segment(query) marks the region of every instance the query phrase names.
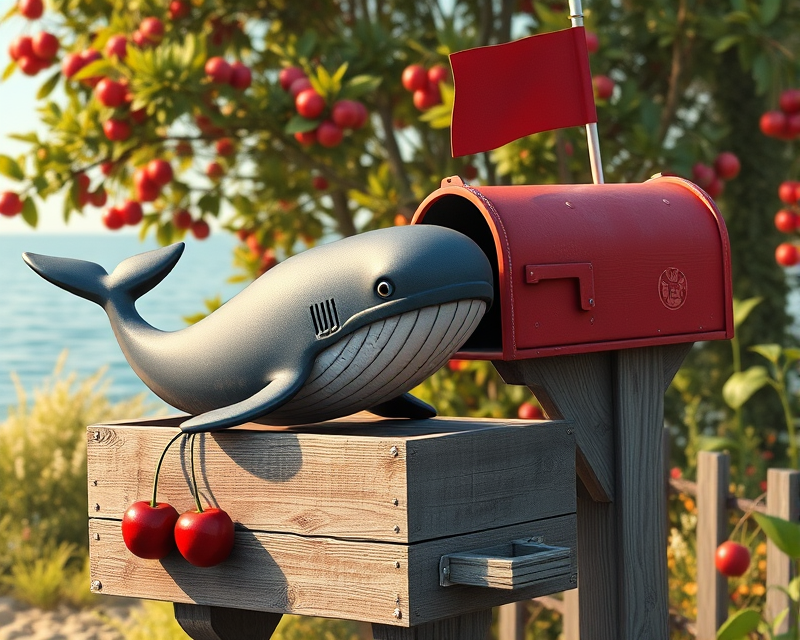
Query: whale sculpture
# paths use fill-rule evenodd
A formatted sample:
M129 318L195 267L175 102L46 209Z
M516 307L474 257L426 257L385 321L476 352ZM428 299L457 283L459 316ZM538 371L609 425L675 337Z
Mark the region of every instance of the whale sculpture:
M203 320L178 331L164 332L150 326L137 312L134 301L156 286L177 263L185 246L181 243L127 258L110 275L99 265L87 261L25 253L22 258L38 274L53 284L104 307L126 360L144 383L165 402L192 416L180 425L188 433L218 430L260 418L271 424L305 424L341 417L365 409L383 417L434 417L435 409L406 393L441 367L468 338L493 300L492 271L486 256L471 239L446 227L414 225L372 231L307 250L277 265Z

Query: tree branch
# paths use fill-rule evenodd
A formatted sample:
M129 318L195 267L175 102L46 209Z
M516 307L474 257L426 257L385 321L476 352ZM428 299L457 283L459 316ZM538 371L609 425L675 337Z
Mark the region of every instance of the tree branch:
M339 231L343 237L356 235L357 231L353 222L352 215L350 209L347 194L343 189L338 189L331 192L331 197L333 202L335 214Z
M390 169L398 184L401 197L401 206L400 211L409 221L416 207L416 201L405 167L394 131L392 108L387 95L380 95L377 104L377 109L384 131L384 142Z

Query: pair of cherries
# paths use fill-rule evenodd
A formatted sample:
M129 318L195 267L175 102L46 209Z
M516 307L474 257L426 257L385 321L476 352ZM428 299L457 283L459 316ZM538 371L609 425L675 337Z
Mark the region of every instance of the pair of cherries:
M200 502L194 467L194 435L191 436L191 475L196 509L179 515L175 508L167 503L159 503L156 498L159 472L165 455L170 446L184 434L179 433L166 445L156 468L151 501L136 501L125 511L121 526L123 539L127 548L138 557L148 559L161 559L166 557L176 546L183 557L191 564L200 567L210 567L220 563L228 557L234 544L234 525L228 514L219 508L203 508Z

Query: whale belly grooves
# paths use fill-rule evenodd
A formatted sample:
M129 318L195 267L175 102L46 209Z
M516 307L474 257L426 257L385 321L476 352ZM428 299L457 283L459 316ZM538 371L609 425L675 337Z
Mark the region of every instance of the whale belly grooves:
M487 304L482 300L469 299L431 306L376 321L341 339L318 355L306 383L291 400L278 409L260 418L259 422L280 425L320 422L348 415L374 406L408 392L442 367L466 340L482 318Z

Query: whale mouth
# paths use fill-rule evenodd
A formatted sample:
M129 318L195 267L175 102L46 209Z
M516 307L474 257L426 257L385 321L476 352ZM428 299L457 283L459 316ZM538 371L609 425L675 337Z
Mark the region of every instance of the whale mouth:
M344 337L320 353L305 384L293 398L279 409L260 418L259 422L280 425L320 422L348 415L377 405L409 391L438 370L463 344L480 321L486 309L486 301L479 299L466 299L409 311L373 322Z

